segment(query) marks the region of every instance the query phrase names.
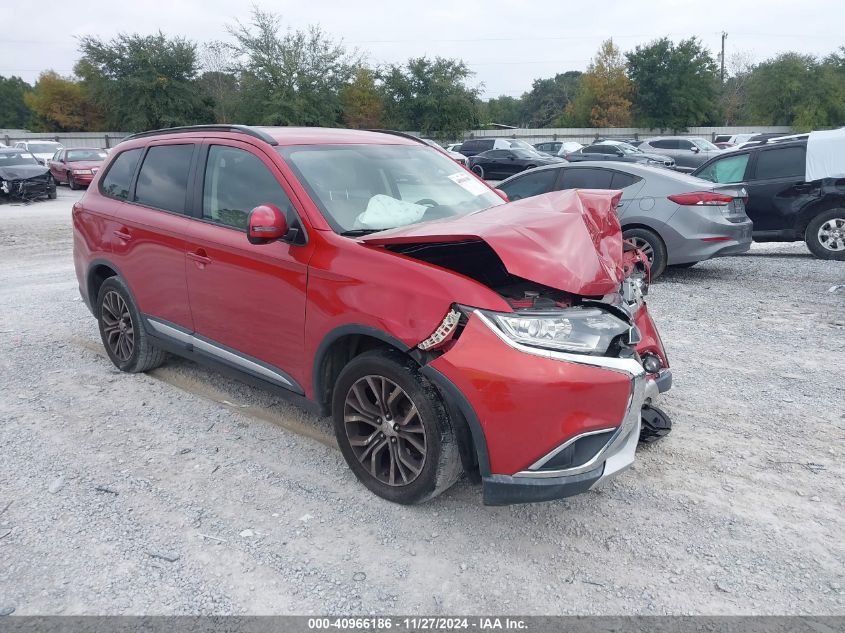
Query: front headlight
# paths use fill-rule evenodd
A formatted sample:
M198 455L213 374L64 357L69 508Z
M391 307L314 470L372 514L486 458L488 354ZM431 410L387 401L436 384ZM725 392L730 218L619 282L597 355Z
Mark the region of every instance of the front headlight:
M586 307L575 307L552 312L534 313L510 313L482 312L504 334L513 341L526 345L550 349L582 353L605 353L613 339L631 330L631 325L611 314L598 308Z

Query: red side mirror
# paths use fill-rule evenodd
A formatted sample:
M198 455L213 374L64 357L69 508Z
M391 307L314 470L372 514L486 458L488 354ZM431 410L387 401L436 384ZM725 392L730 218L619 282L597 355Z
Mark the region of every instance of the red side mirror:
M249 242L253 244L264 244L277 239L283 238L288 232L288 226L284 215L275 205L260 205L252 210L248 217L248 221L247 234Z
M496 191L494 192L506 202L510 202L510 200L508 196L503 190L497 188L493 190Z

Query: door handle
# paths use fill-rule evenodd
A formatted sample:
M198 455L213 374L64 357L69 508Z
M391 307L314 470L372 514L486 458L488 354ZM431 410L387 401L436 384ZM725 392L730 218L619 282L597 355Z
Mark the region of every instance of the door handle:
M201 266L203 266L211 263L211 258L207 254L206 250L201 248L193 252L188 252L187 255L188 258L194 261Z
M113 233L117 238L125 242L131 241L131 234L123 230L115 230Z

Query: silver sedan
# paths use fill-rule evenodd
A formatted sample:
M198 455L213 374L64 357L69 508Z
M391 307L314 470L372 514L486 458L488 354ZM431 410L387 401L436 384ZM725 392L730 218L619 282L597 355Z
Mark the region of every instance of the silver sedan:
M501 182L498 186L512 201L563 189L613 189L622 191L618 212L624 237L639 247L651 260L651 277L656 278L669 266L690 267L698 262L714 257L744 253L750 249L752 238L752 223L745 212L745 191L741 186L716 184L674 171L645 165L601 161L547 166L524 172Z

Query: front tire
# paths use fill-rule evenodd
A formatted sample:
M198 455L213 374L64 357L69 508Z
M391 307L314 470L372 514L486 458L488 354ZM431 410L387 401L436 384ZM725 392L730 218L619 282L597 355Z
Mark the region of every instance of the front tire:
M631 228L623 231L623 239L630 241L646 255L651 265L650 272L650 278L653 280L660 276L665 270L667 261L667 251L664 243L658 234L648 229L640 228Z
M477 176L483 180L485 176L484 171L484 169L479 165L474 165L471 169Z
M68 185L71 190L78 190L79 186L74 179L72 174L68 171L67 176Z
M122 371L130 373L146 372L162 364L165 358L165 352L154 346L144 329L139 312L124 281L118 277L110 277L102 285L98 294L96 306L100 333L103 344L110 359L116 367Z
M462 473L460 454L447 409L435 387L419 371L418 365L410 358L394 350L374 350L357 356L344 367L335 383L332 408L335 432L341 452L355 475L370 491L387 500L402 504L417 504L433 498L453 485Z
M839 261L845 261L845 209L837 208L820 214L808 224L805 234L805 241L810 251L818 258Z

